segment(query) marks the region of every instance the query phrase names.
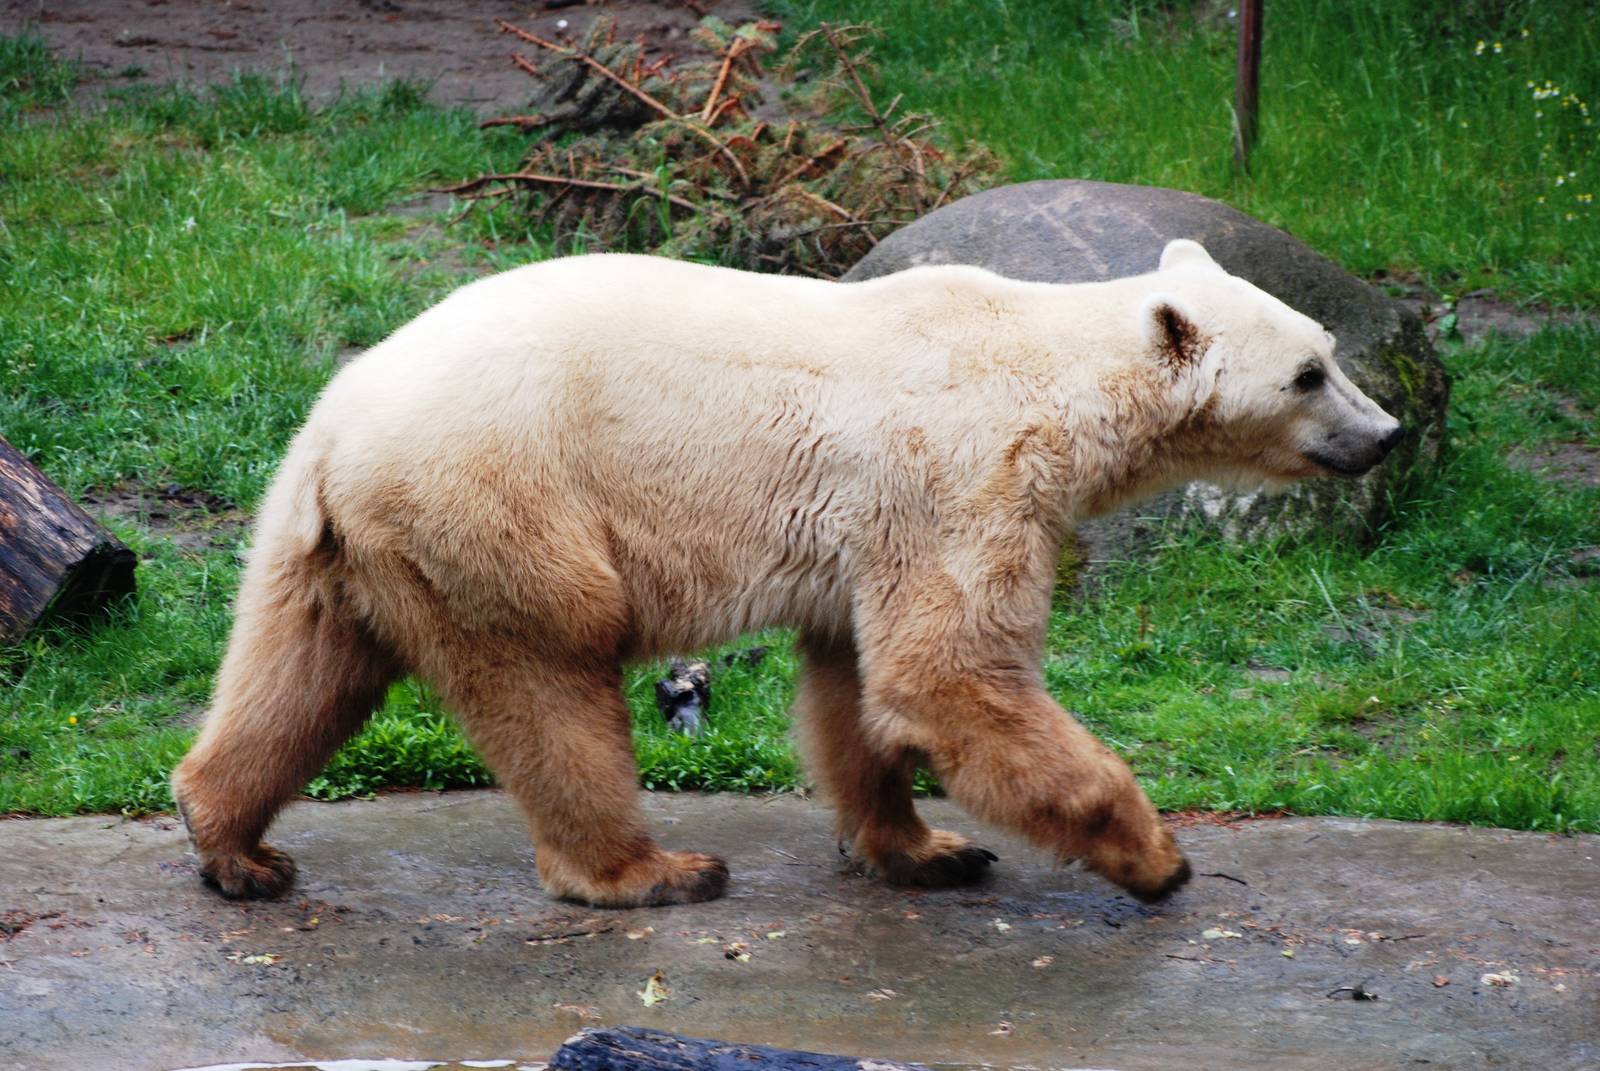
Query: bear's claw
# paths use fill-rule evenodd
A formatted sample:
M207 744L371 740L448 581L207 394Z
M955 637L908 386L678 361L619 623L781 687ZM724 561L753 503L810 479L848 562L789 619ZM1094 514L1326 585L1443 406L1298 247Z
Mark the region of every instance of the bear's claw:
M971 884L986 876L990 865L999 859L994 852L977 845L967 844L953 850L917 860L905 853L894 853L879 861L878 868L886 881L895 885L929 888L947 888Z
M285 894L293 884L296 876L296 865L289 855L261 843L250 853L220 857L201 863L200 874L205 884L229 900L275 899Z

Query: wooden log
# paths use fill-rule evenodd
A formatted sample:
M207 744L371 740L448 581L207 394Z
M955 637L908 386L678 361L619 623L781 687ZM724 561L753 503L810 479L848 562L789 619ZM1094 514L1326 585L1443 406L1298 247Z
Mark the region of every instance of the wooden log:
M648 1028L625 1027L588 1030L566 1041L549 1064L550 1071L857 1071L866 1066L875 1071L929 1071L924 1065L832 1055L688 1037Z
M0 644L18 643L34 626L46 620L81 621L135 590L136 555L72 501L35 466L4 439L0 437Z

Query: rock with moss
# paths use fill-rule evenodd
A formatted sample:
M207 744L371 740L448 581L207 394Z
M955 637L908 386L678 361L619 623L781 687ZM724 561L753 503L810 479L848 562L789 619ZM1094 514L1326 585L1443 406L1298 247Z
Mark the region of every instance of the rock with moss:
M1346 373L1372 398L1403 422L1410 433L1386 463L1359 480L1307 479L1283 494L1229 493L1200 483L1159 497L1116 517L1083 526L1088 562L1131 557L1172 524L1195 520L1241 539L1292 537L1318 530L1345 539L1369 541L1410 480L1439 461L1449 382L1416 314L1283 232L1214 200L1176 190L1075 180L1047 180L997 188L956 201L889 235L845 276L845 281L864 280L924 264L973 264L1016 279L1062 283L1097 281L1155 270L1164 245L1174 237L1199 240L1220 265L1322 323L1338 340L1336 356Z

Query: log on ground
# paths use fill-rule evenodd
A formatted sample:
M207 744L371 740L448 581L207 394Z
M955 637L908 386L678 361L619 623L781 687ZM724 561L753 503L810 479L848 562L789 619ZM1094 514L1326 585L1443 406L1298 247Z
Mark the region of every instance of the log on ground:
M48 620L83 621L135 590L136 555L72 501L31 462L0 437L0 645L20 642L36 625Z
M648 1028L623 1027L588 1030L566 1041L549 1063L550 1071L861 1071L862 1067L878 1071L929 1071L924 1065L858 1057L831 1055L715 1040L693 1038Z

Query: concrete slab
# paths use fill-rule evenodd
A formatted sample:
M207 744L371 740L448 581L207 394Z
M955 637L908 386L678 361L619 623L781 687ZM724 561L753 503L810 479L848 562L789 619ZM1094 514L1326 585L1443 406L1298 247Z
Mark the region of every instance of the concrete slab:
M1143 908L1081 871L1064 870L1002 838L984 838L1003 858L983 887L917 895L840 872L825 808L797 797L651 796L647 802L664 843L723 852L734 867L733 894L716 904L601 913L550 901L538 888L519 818L500 793L389 796L369 802L292 807L274 839L298 857L303 879L293 898L273 904L229 905L200 888L182 832L172 821L93 818L0 823L0 1069L168 1069L238 1061L546 1059L563 1038L592 1023L648 1025L694 1035L964 1067L1253 1068L1503 1067L1595 1068L1600 1058L1600 839L1335 819L1296 819L1186 828L1179 835L1201 875L1168 906ZM938 825L974 832L957 809L935 800L923 808ZM650 1007L640 997L658 971L669 996Z

